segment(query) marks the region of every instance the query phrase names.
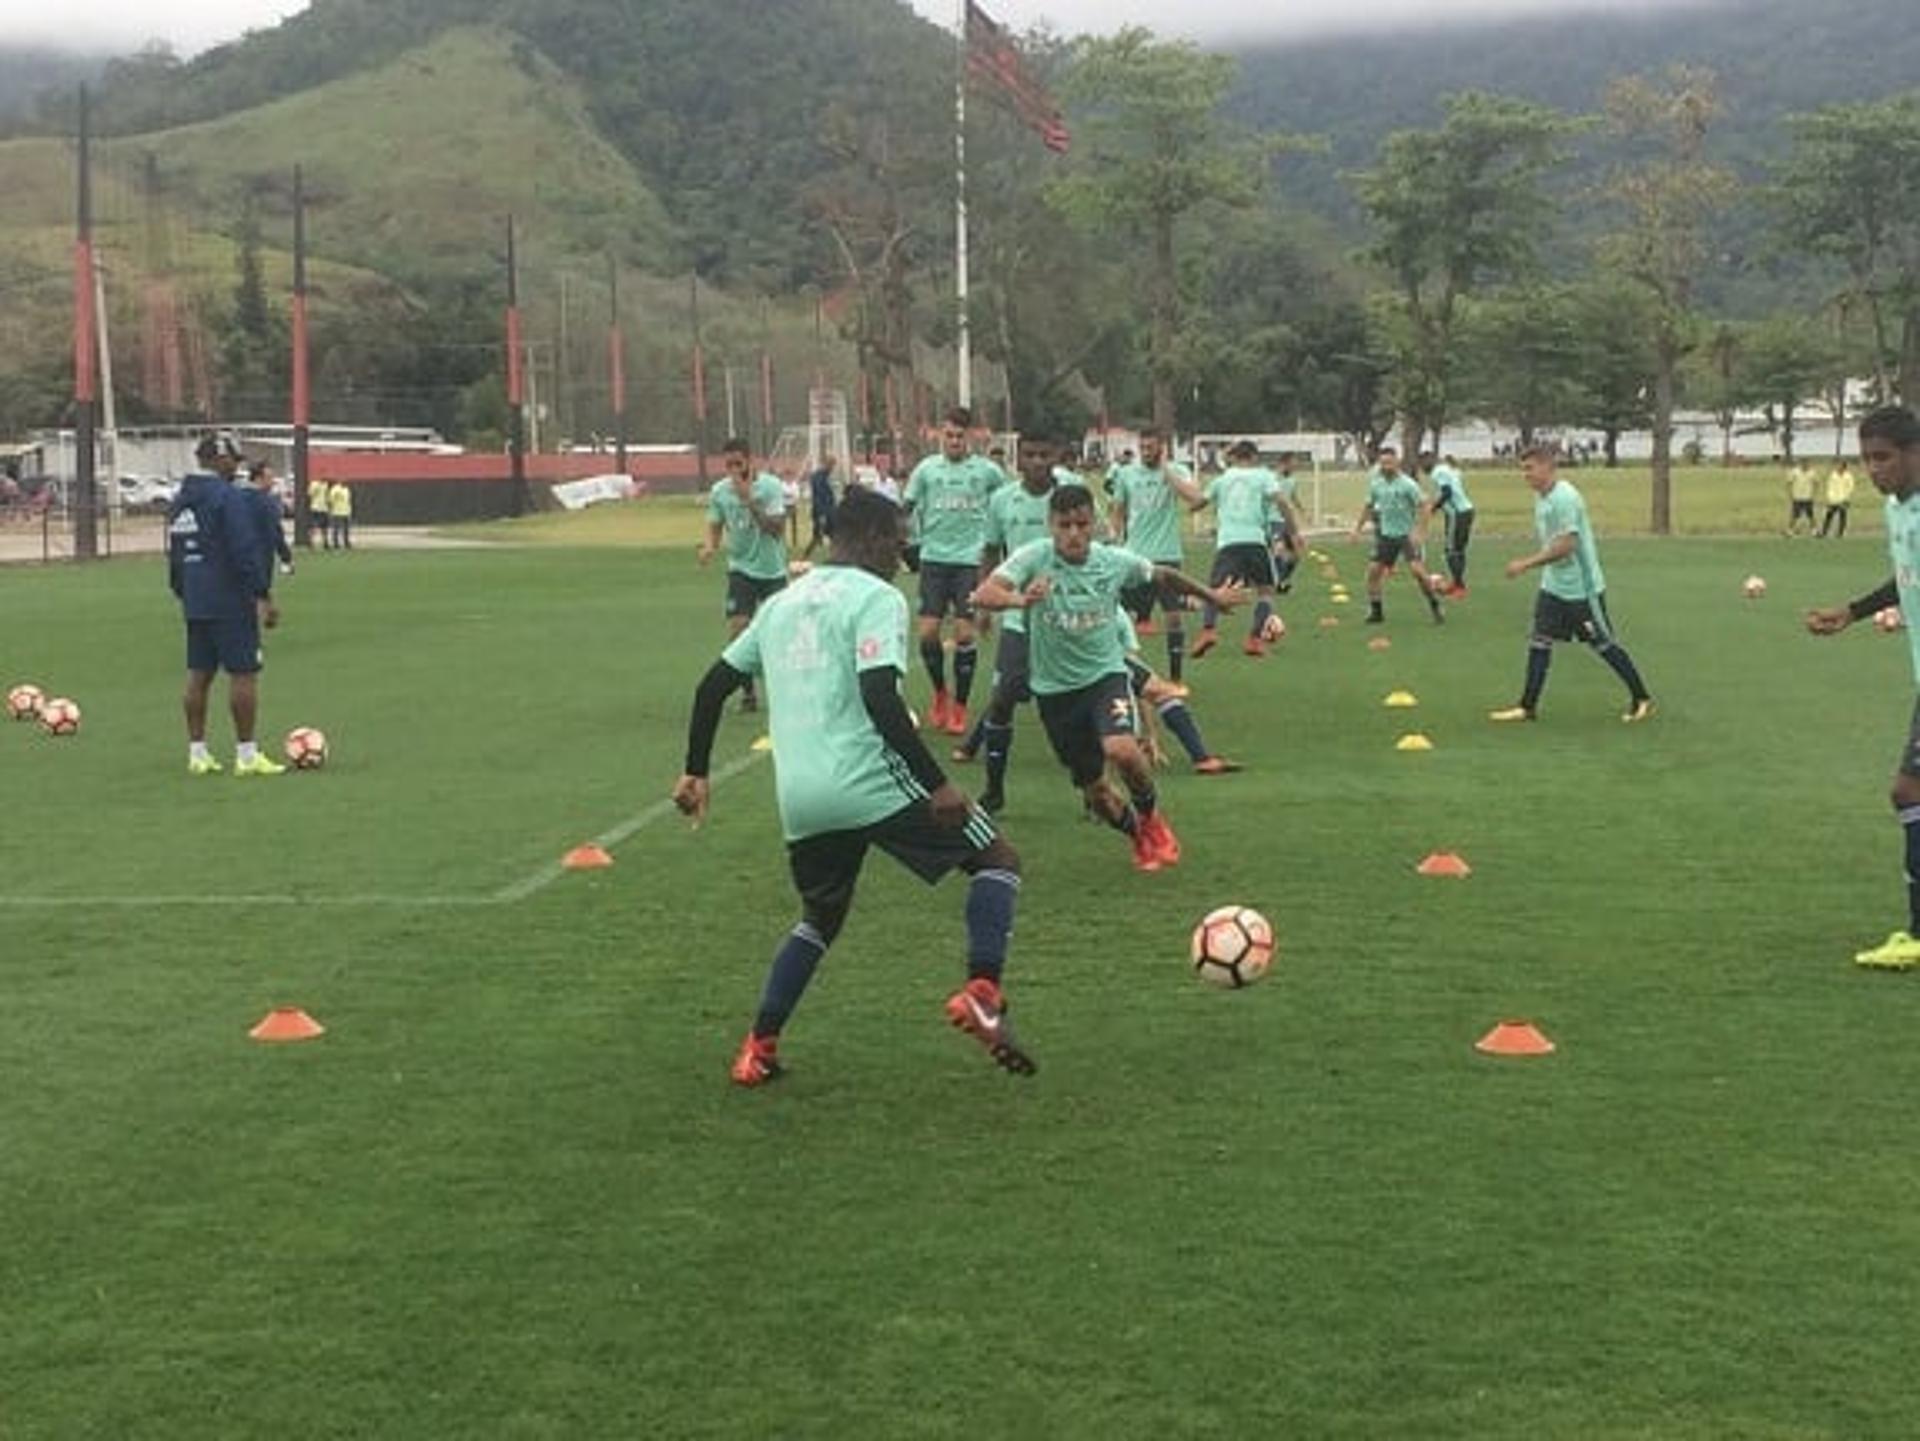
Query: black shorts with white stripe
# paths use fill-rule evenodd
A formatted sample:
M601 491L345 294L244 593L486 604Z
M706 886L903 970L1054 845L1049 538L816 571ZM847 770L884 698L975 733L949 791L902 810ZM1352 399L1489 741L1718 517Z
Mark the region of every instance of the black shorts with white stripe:
M965 823L958 827L943 826L935 819L930 802L922 798L877 823L857 829L824 833L788 843L792 879L809 913L842 913L848 906L869 848L878 848L895 859L930 885L957 869L971 873L980 869L980 857L997 842L999 834L991 817L977 806L972 807Z

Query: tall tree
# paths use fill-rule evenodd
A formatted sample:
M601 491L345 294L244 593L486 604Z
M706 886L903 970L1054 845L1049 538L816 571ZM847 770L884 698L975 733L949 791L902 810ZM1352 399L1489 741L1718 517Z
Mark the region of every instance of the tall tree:
M1562 286L1530 285L1510 288L1462 306L1458 364L1459 395L1477 415L1511 424L1518 430L1522 447L1532 444L1540 428L1575 423L1587 409L1587 356L1581 340L1581 316L1572 293Z
M1920 403L1920 92L1876 102L1834 106L1790 119L1794 145L1780 168L1774 194L1782 236L1788 243L1834 259L1845 268L1847 298L1866 311L1875 335L1874 371L1883 397L1896 392L1909 404Z
M1585 397L1580 422L1602 433L1607 467L1619 466L1618 444L1621 434L1651 425L1651 397L1656 364L1650 308L1642 289L1603 269L1572 289L1571 296L1577 319Z
M1608 181L1607 194L1621 214L1622 228L1603 245L1603 253L1615 268L1644 289L1652 303L1654 356L1651 527L1655 534L1671 533L1673 419L1680 365L1695 343L1692 309L1695 287L1706 260L1710 222L1734 200L1738 186L1733 176L1707 160L1707 138L1722 109L1713 72L1679 65L1658 80L1632 76L1613 81L1605 95L1605 115L1612 133L1640 152L1635 163L1618 167Z
M1252 206L1263 191L1273 143L1241 139L1221 119L1221 103L1233 81L1236 64L1229 57L1206 53L1185 42L1159 42L1144 28L1128 27L1109 37L1089 37L1079 42L1065 88L1075 117L1075 156L1052 192L1056 201L1081 224L1111 236L1144 242L1145 284L1150 321L1149 348L1153 423L1167 429L1176 422L1175 395L1184 378L1180 361L1182 237L1213 212Z
M1524 275L1533 263L1547 210L1541 199L1541 179L1557 157L1557 141L1573 123L1549 107L1511 97L1468 92L1445 98L1445 119L1438 129L1397 131L1383 142L1376 167L1349 178L1372 223L1374 238L1368 254L1390 275L1399 322L1395 328L1395 383L1404 417L1407 450L1417 451L1425 434L1438 436L1451 409L1455 328L1461 302L1482 285Z
M1802 405L1820 400L1836 368L1843 364L1831 328L1803 315L1783 311L1754 326L1749 336L1744 361L1745 380L1743 388L1764 410L1786 461L1794 460L1795 419Z

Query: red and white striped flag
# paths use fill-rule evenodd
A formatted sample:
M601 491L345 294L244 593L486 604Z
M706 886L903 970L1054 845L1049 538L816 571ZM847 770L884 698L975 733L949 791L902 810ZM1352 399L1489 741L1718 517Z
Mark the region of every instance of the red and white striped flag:
M968 0L966 44L969 77L1004 98L1024 125L1036 132L1050 151L1064 155L1070 150L1071 136L1058 105L1029 70L1016 42L1008 31L986 13L974 0Z

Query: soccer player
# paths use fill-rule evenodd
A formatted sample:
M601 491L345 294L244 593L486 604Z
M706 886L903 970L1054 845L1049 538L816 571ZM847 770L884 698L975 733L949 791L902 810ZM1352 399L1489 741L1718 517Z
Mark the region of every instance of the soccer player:
M707 513L707 536L698 553L699 564L709 565L724 540L728 556L725 613L730 638L737 638L748 626L762 604L785 587L788 579L784 494L780 479L768 473L753 474L750 451L745 439L731 438L723 445L723 461L727 474L710 489ZM750 673L742 686L742 711L758 710L757 692Z
M1304 552L1305 536L1298 507L1298 478L1294 475L1295 456L1290 452L1281 452L1276 459L1276 476L1284 505L1269 516L1269 540L1277 594L1290 594L1292 577Z
M1150 427L1141 432L1139 459L1121 464L1113 474L1113 505L1108 518L1113 532L1121 544L1161 566L1179 569L1184 562L1180 525L1185 511L1203 506L1206 498L1184 467L1167 459L1165 435ZM1156 601L1165 614L1168 673L1176 683L1183 678L1185 652L1184 617L1185 597L1147 584L1131 591L1124 601L1145 635L1150 633Z
M918 528L920 592L918 635L920 654L935 690L928 719L933 728L957 736L967 735L967 709L977 668L977 649L970 597L979 581L989 499L1005 480L1001 470L985 457L970 453L968 439L973 415L961 407L946 413L940 453L923 459L911 474L903 499ZM954 620L954 688L948 693L942 627L950 613Z
M1089 805L1102 819L1131 838L1135 867L1150 872L1179 861L1180 846L1158 805L1151 767L1137 739L1133 697L1115 613L1125 588L1152 580L1230 610L1244 595L1238 588L1209 588L1127 550L1093 541L1095 510L1093 495L1086 487L1061 485L1049 500L1050 538L1024 546L993 570L973 596L987 610L1027 612L1031 686L1054 751ZM1104 781L1109 763L1121 773L1131 798L1123 801Z
M1843 458L1828 475L1825 486L1825 509L1820 532L1821 538L1826 538L1837 522L1837 536L1844 539L1847 531L1851 500L1857 483L1848 463Z
M1304 530L1297 512L1274 473L1255 464L1259 452L1251 440L1240 440L1227 451L1231 466L1207 484L1201 504L1214 506L1216 517L1216 551L1209 582L1215 587L1230 583L1252 590L1258 597L1244 651L1251 657L1265 656L1276 582L1269 536L1269 525L1275 514L1285 517L1296 534ZM1197 660L1217 646L1217 607L1208 606L1192 654Z
M878 847L931 885L955 869L970 877L966 906L967 982L945 1002L948 1020L980 1043L998 1065L1015 1074L1031 1074L1036 1066L1014 1037L1001 984L1020 883L1020 859L989 818L948 780L915 730L901 691L907 660L907 605L892 583L902 547L901 512L892 502L856 489L840 505L829 559L769 601L702 680L695 698L684 771L673 789L673 802L697 822L708 813L710 752L727 697L755 674L766 679L778 804L802 916L776 952L755 1020L731 1068L734 1082L753 1088L779 1077L778 1039L847 916L867 851Z
M1536 495L1535 524L1540 550L1509 562L1504 570L1509 580L1536 569L1542 571L1541 587L1536 603L1523 692L1518 704L1490 713L1495 722L1534 721L1556 642L1580 640L1590 645L1627 686L1630 700L1621 720L1633 724L1652 717L1655 706L1636 666L1614 635L1596 541L1584 500L1575 486L1557 477L1557 458L1550 447L1535 444L1522 452L1526 481Z
M1002 625L996 653L992 692L985 715L953 757L957 761L969 761L985 746L987 783L979 802L989 813L997 814L1005 805L1004 783L1013 737L1012 724L1016 707L1029 699L1029 652L1025 613L1013 610ZM1057 482L1055 448L1044 439L1023 439L1020 445L1021 484L997 489L989 502L984 554L989 569L1025 546L1050 537L1049 502Z
M1451 598L1461 598L1467 595L1466 576L1467 556L1475 521L1475 506L1467 490L1463 476L1453 456L1449 455L1437 465L1431 452L1421 456L1422 465L1431 475L1435 489L1433 509L1444 514L1446 546L1445 557L1450 579L1446 589Z
M1432 510L1417 481L1400 470L1398 451L1387 445L1378 452L1376 468L1369 481L1369 498L1354 528L1353 540L1360 541L1369 522L1376 530L1376 546L1365 577L1369 601L1368 625L1384 623L1383 580L1403 557L1437 625L1444 622L1444 613L1433 581L1423 562L1421 542Z
M1886 527L1894 574L1880 588L1847 606L1812 610L1805 619L1814 635L1832 636L1896 603L1909 618L1920 617L1920 420L1911 409L1889 406L1870 412L1859 425L1860 448L1870 483L1885 499ZM1884 944L1855 954L1855 964L1872 969L1908 970L1920 964L1920 707L1918 703L1891 787L1890 800L1903 829L1910 925L1892 933ZM1908 631L1916 677L1920 679L1920 629L1910 626Z
M259 751L255 738L258 706L258 676L262 666L260 628L273 629L280 618L271 598L271 563L249 494L231 483L242 458L233 438L223 434L202 437L195 456L206 469L186 476L167 512L169 586L181 603L187 634L187 677L183 706L189 741L189 775L219 775L223 769L205 744L208 701L214 677L223 669L229 677L229 706L237 743L235 777L275 776L287 769Z

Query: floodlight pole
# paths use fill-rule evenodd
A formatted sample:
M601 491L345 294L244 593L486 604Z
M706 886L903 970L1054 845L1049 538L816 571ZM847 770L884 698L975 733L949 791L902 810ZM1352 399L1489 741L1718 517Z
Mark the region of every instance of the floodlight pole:
M296 544L311 549L313 519L310 501L310 388L306 232L303 170L296 165L293 178L293 214L294 260L292 309L291 406L292 435L291 476L293 488Z
M955 113L956 199L956 333L957 405L970 408L972 404L972 370L970 325L969 228L966 155L966 109L968 0L957 0Z
M77 560L90 560L98 557L96 448L97 440L97 280L94 254L91 173L91 132L88 89L83 84L78 91L77 228L74 264L74 343L75 476L70 502L74 525L74 555Z
M528 508L528 490L526 460L524 363L518 286L516 236L514 219L511 213L507 219L507 298L506 321L508 423L508 444L511 482L510 513L514 516L524 515Z

